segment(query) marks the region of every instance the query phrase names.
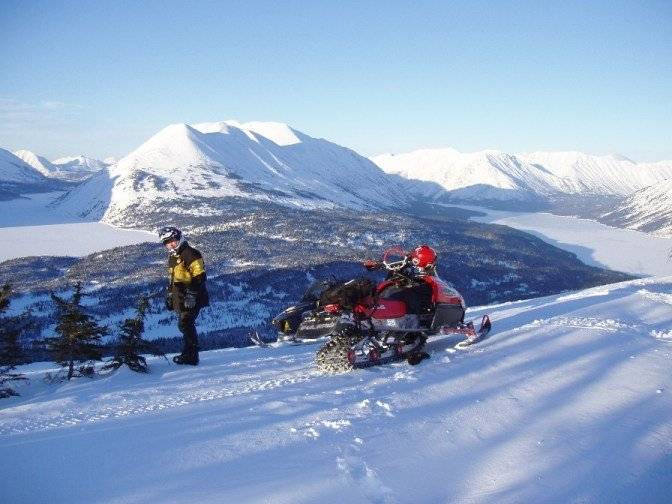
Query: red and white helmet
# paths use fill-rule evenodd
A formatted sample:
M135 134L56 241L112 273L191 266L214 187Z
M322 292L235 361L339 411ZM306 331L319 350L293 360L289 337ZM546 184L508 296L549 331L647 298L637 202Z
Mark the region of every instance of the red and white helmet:
M413 264L418 267L425 269L436 265L437 258L437 254L434 249L427 245L423 244L412 251L409 256Z

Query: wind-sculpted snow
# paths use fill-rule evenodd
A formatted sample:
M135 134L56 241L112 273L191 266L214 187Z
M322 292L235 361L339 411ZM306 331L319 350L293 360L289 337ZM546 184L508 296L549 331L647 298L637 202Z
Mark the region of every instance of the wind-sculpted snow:
M285 345L205 352L198 368L183 368L158 358L150 358L151 375L136 375L126 370L102 377L48 385L40 380L49 366L34 364L21 369L31 377L30 385L20 385L21 396L0 402L0 457L6 461L2 498L8 502L37 502L48 492L50 503L86 502L387 503L449 502L507 503L532 502L667 502L672 481L672 340L672 311L666 297L672 289L672 277L636 280L572 293L472 309L469 318L489 312L495 328L486 340L464 351L454 350L455 336L438 337L427 344L432 357L414 368L403 362L332 376L316 374L311 360L319 345Z

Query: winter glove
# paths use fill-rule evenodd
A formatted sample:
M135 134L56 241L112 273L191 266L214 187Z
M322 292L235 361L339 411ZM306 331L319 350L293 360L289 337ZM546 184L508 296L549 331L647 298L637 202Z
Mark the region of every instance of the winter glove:
M187 290L184 297L184 308L187 310L191 310L195 308L196 304L196 299L197 293L193 291L189 290Z
M166 293L165 298L165 306L167 310L173 310L173 295L172 291L168 290Z
M375 270L380 268L381 264L377 261L368 259L369 260L364 261L363 266L369 271Z

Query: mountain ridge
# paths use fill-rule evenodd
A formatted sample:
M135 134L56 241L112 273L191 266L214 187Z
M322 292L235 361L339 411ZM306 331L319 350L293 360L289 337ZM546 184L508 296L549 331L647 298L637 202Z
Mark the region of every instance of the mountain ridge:
M206 212L218 212L216 199L237 197L263 201L277 201L304 208L329 208L338 207L366 209L409 205L411 201L398 181L390 178L372 162L348 148L320 139L316 139L280 123L238 123L231 120L215 123L173 124L164 128L115 164L102 170L63 198L59 204L63 209L116 223L127 221L126 211L131 205L141 209L149 204L199 200Z

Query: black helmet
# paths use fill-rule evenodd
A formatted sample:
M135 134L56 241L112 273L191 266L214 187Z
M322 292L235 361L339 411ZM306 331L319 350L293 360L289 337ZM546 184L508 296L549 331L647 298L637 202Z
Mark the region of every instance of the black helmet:
M164 245L174 240L176 241L180 241L182 234L178 228L170 226L161 228L158 232L161 241Z

